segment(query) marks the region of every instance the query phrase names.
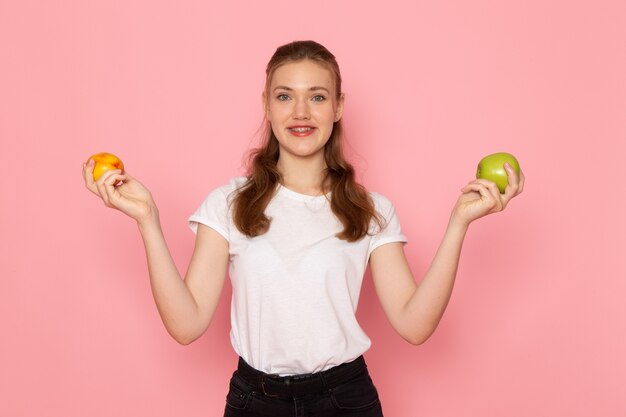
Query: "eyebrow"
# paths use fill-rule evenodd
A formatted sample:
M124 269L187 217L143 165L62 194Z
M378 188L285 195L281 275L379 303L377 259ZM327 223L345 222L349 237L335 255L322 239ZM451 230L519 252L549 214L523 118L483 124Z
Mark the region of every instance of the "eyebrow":
M310 88L309 87L309 91L314 91L323 90L330 94L330 92L327 88L320 86L314 86ZM293 88L286 86L276 86L273 91L279 90L294 91Z

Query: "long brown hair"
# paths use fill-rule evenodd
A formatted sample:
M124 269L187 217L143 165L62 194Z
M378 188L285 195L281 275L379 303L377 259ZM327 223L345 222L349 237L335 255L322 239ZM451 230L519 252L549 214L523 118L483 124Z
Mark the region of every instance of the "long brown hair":
M324 150L325 163L327 167L323 184L328 184L328 189L331 193L330 201L332 211L345 228L336 237L352 242L363 238L368 232L372 219L381 227L381 219L376 210L372 199L363 186L356 182L354 168L346 161L342 151L342 124L340 120L334 123L332 132ZM271 220L264 213L267 206L275 194L276 188L282 179L277 167L279 155L279 145L269 123L265 122L264 142L261 147L253 150L250 155L248 180L237 192L233 200L233 220L240 232L250 237L260 236L269 230ZM296 41L279 47L267 64L266 71L265 95L267 99L272 77L277 68L289 62L308 60L321 64L330 70L334 75L337 101L342 97L340 70L334 55L323 46L313 41Z

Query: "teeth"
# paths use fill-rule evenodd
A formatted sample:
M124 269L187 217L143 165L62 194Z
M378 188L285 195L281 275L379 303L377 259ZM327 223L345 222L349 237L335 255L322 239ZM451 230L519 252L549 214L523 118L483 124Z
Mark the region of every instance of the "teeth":
M304 127L300 128L291 128L291 130L296 132L303 133L312 130L312 128L308 127Z

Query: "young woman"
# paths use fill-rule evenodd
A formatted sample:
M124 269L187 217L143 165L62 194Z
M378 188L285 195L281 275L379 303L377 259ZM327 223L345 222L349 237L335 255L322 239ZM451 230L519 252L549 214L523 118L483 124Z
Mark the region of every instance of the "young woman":
M191 343L205 331L211 321L228 271L233 289L231 312L231 342L240 359L226 399L225 416L382 416L381 404L362 356L371 344L354 317L364 272L369 262L377 294L393 328L410 343L419 344L428 339L439 323L451 295L463 239L471 222L485 215L503 210L511 199L523 190L524 177L506 166L510 184L502 195L494 183L477 179L465 186L453 209L443 240L425 277L417 285L403 252L405 239L391 202L381 195L368 192L355 181L353 167L343 158L341 144L341 121L344 105L340 72L334 56L318 42L302 41L280 46L268 63L263 97L267 131L263 146L254 152L248 176L235 179L211 192L188 222L196 234L196 244L185 280L181 279L170 254L160 226L158 211L149 191L138 181L122 171L108 171L95 183L92 177L94 162L90 160L82 169L87 188L100 197L108 207L116 208L136 220L145 246L152 290L160 315L169 333L181 344Z

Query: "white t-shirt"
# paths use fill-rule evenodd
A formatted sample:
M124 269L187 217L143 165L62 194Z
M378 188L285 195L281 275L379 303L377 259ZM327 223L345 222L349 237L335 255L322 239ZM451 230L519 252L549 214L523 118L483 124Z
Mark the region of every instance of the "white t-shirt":
M355 359L369 349L371 341L358 324L355 315L363 277L371 252L378 246L393 242L406 242L393 206L389 200L379 194L371 193L377 209L387 223L385 228L371 227L373 233L356 242L348 242L335 237L344 227L331 211L330 204L325 196L311 196L300 194L281 186L264 213L272 219L267 233L250 239L240 232L233 223L229 196L246 181L245 177L239 177L212 191L189 220L190 226L195 233L199 222L219 232L229 243L229 275L232 283L231 322L230 340L236 353L255 369L271 374L288 375L318 372Z

